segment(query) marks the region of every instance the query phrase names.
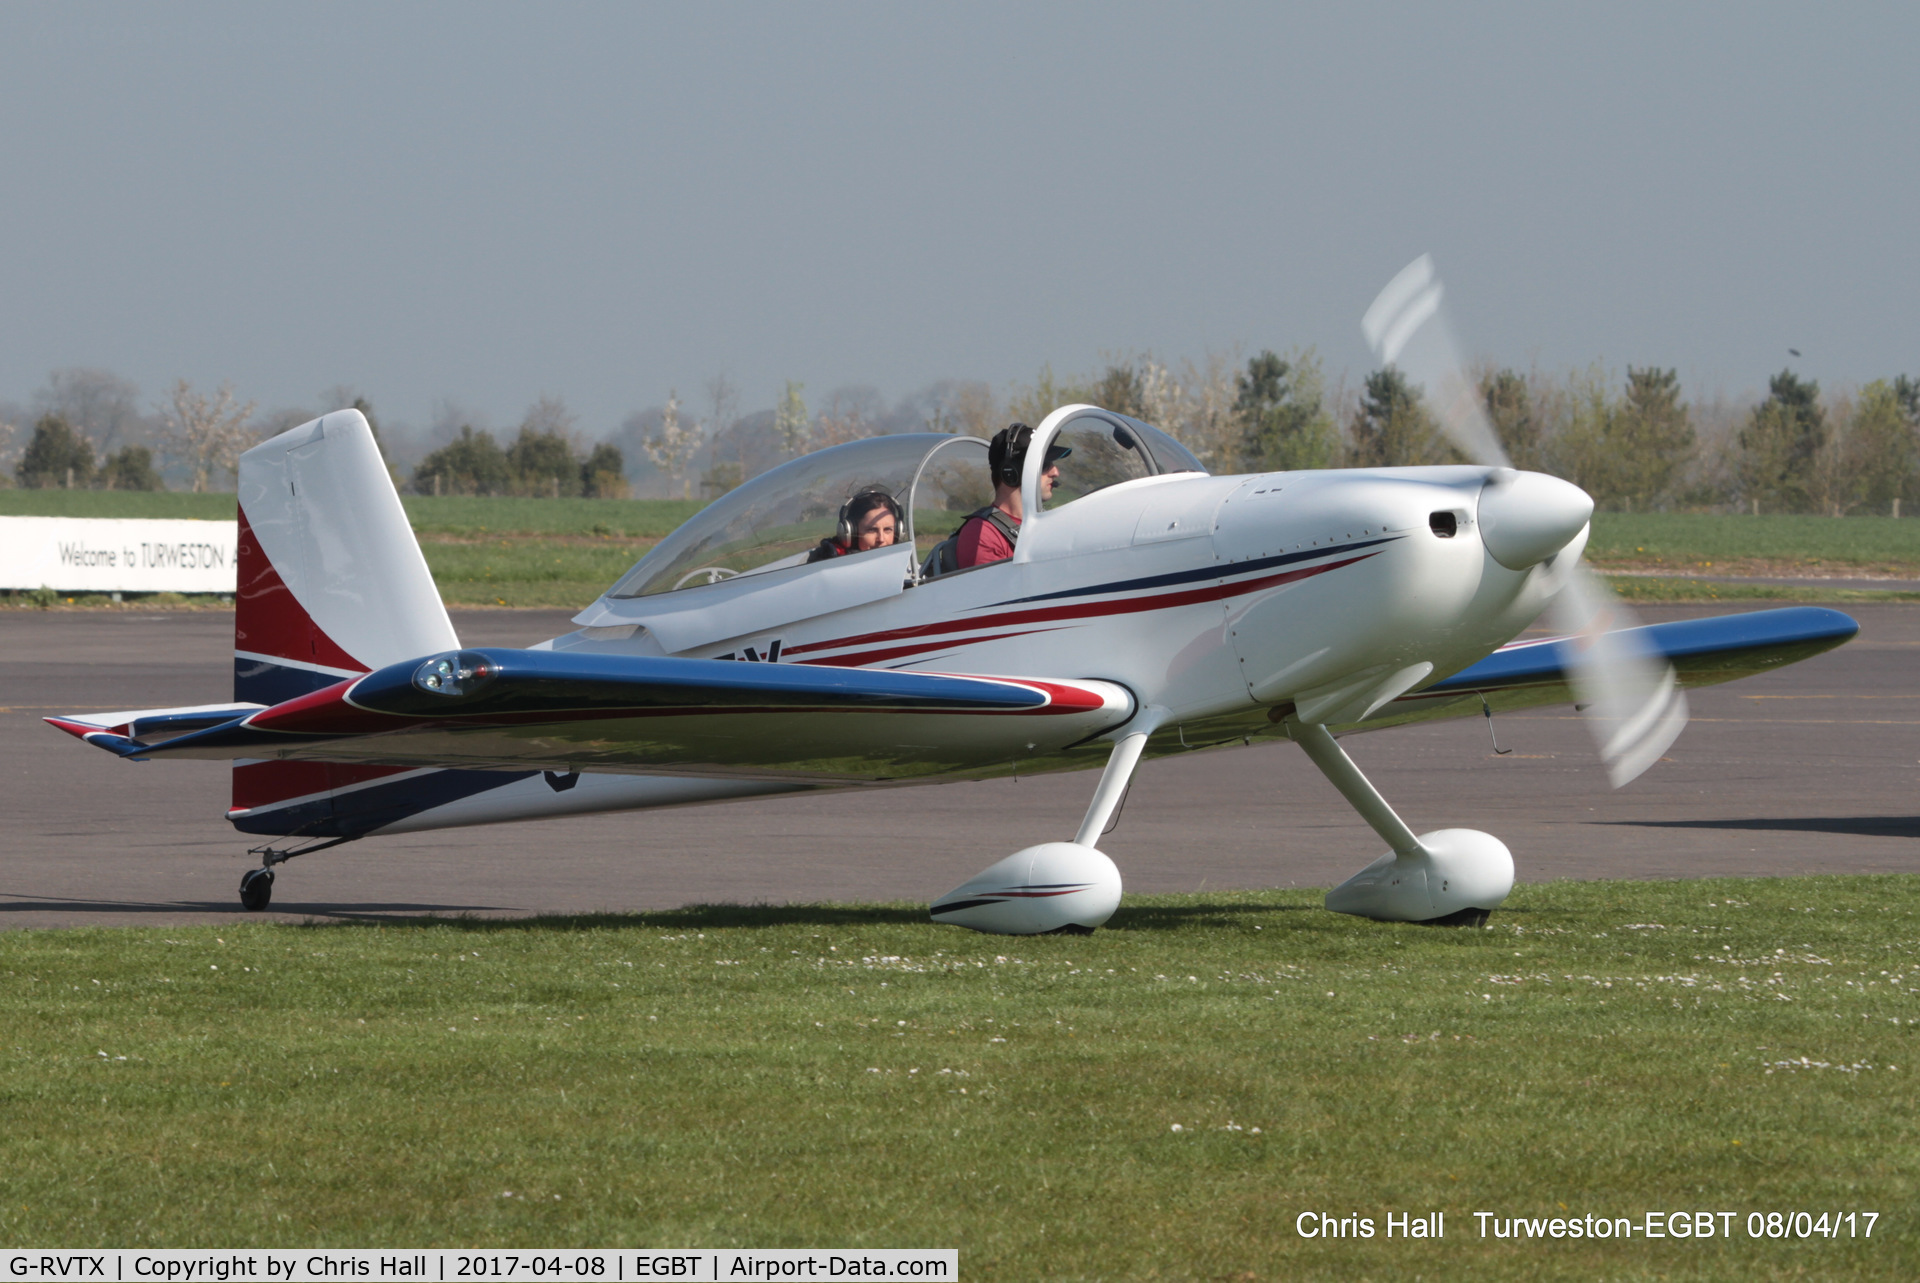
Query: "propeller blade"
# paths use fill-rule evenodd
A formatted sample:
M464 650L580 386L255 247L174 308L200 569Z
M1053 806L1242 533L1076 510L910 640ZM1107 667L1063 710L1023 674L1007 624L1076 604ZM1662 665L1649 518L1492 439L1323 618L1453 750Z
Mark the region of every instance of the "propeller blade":
M1444 290L1429 255L1422 255L1397 274L1376 298L1362 318L1362 329L1379 362L1400 369L1411 382L1423 388L1427 405L1453 445L1472 462L1499 467L1510 466L1509 459L1487 415L1478 386L1467 375L1443 305Z
M1599 577L1582 565L1575 565L1548 612L1555 628L1569 639L1563 648L1577 704L1583 708L1613 788L1625 786L1662 757L1687 724L1688 706L1671 664L1637 633L1624 631L1638 627L1638 622Z
M1639 623L1605 584L1582 564L1566 565L1561 585L1548 611L1555 628L1569 639L1563 648L1577 704L1584 712L1613 786L1619 788L1639 776L1668 750L1687 722L1687 703L1671 664L1634 632ZM1364 314L1361 327L1378 360L1401 371L1424 392L1429 408L1453 445L1474 463L1510 469L1509 459L1488 416L1477 383L1468 376L1444 309L1444 289L1429 255L1419 256L1391 280ZM1493 473L1487 487L1517 484L1514 473Z

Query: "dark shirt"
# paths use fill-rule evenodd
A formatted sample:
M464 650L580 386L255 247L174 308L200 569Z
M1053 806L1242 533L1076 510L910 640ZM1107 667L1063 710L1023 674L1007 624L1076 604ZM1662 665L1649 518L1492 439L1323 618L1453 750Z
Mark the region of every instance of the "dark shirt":
M847 554L851 549L838 543L834 538L830 537L822 540L808 555L808 564L832 559Z

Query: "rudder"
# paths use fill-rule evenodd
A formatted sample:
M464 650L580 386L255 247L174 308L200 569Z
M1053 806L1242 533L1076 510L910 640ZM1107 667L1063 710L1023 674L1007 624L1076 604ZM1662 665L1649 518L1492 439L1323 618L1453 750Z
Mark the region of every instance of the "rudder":
M289 430L245 452L239 460L239 552L235 631L235 700L271 705L394 662L458 647L455 634L363 414L347 408Z

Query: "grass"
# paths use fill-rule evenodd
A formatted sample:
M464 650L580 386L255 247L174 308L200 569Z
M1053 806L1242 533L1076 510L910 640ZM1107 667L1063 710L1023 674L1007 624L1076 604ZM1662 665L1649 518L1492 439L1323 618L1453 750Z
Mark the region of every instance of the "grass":
M1597 560L1674 562L1769 560L1861 566L1884 563L1920 566L1920 521L1870 517L1835 518L1804 515L1643 514L1603 513L1596 515L1588 553ZM670 532L704 505L699 501L403 496L402 502L418 533L467 537L486 535L591 536L656 539ZM0 489L0 515L232 519L235 499L231 493L206 494Z
M452 606L582 607L590 603L659 540L704 506L698 501L403 496L402 501L445 601ZM234 495L50 490L0 490L0 515L234 519ZM182 599L171 593L165 602L148 595L128 600L139 608L230 605L212 598ZM112 605L104 594L55 594L50 605L96 608ZM42 600L28 591L0 596L0 607L36 607Z
M699 501L665 500L556 499L499 497L404 496L402 502L417 533L465 536L505 533L525 535L573 535L656 539L666 536L705 505Z
M959 1246L967 1277L1754 1277L1916 1276L1917 1093L1915 876L1523 885L1486 930L1367 923L1325 913L1307 891L1129 898L1113 925L1091 937L991 938L928 924L921 906L720 907L587 919L7 932L0 935L1 1243L40 1246L442 1245ZM1478 1238L1472 1214L1631 1216L1670 1209L1880 1211L1874 1238L1522 1243ZM1304 1210L1367 1216L1447 1211L1445 1243L1298 1238L1293 1219Z
M492 537L461 539L423 535L420 544L443 599L450 605L584 608L615 582L657 541L600 536L564 538Z
M1804 587L1634 575L1609 575L1607 581L1619 596L1628 601L1666 603L1785 601L1799 603L1852 604L1920 601L1920 592L1861 589L1836 586Z
M637 561L653 541L483 540L426 539L421 544L444 602L455 607L584 608ZM1618 594L1628 601L1657 603L1778 602L1846 604L1920 601L1920 593L1833 587L1787 587L1682 578L1616 575L1607 578ZM199 594L125 594L123 603L113 603L106 593L0 592L0 609L232 609L231 597Z
M1920 568L1920 521L1874 517L1835 518L1803 515L1635 514L1602 513L1595 516L1586 555L1602 565L1668 566L1699 572L1707 562L1723 569L1753 563L1778 563L1814 569Z
M640 558L654 540L603 541L507 539L453 542L423 538L422 547L444 600L450 605L585 608ZM1845 586L1845 579L1830 586L1784 586L1643 575L1611 575L1607 580L1625 600L1654 603L1763 602L1825 603L1839 605L1878 602L1920 602L1920 592L1867 589Z
M1834 603L1920 599L1915 595L1841 587L1782 588L1698 583L1678 575L1781 577L1874 574L1920 578L1920 521L1867 517L1840 519L1796 515L1603 514L1596 516L1587 555L1602 569L1668 572L1668 577L1616 576L1612 582L1625 598L1643 601L1785 600ZM464 606L582 607L591 602L659 540L702 507L698 501L406 496L403 502L446 602ZM51 490L2 490L0 515L36 515L232 518L234 496Z

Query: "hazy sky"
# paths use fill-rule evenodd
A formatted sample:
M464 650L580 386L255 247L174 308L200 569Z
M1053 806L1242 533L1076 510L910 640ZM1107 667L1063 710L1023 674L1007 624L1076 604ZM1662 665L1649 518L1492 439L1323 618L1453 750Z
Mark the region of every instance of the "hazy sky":
M1335 371L1369 366L1357 319L1379 286L1419 251L1436 255L1468 347L1510 364L1676 364L1693 394L1753 389L1786 363L1832 385L1915 372L1920 12L1915 5L953 5L85 5L0 5L0 398L25 399L54 366L104 365L158 396L173 377L234 384L266 407L303 404L339 382L361 387L387 416L420 424L449 396L510 423L541 392L564 395L592 433L725 370L750 408L771 405L784 378L905 393L940 377L1008 381L1091 370L1105 351L1200 357L1210 348L1317 345Z

